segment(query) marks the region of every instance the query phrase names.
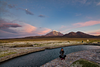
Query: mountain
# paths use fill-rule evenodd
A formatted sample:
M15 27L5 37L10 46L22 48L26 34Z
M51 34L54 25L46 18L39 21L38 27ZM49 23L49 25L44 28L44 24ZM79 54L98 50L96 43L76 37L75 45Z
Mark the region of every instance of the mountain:
M63 34L57 31L54 30L50 32L45 35L46 36L63 36Z
M64 35L64 37L75 38L91 38L96 36L90 35L79 31L77 32L71 32L67 34Z
M84 33L79 31L77 32L70 32L67 34L63 35L63 34L59 32L54 30L55 31L52 31L48 33L45 35L40 36L36 36L24 37L27 38L45 38L50 37L54 38L57 37L61 37L74 38L100 38L100 36L95 36Z

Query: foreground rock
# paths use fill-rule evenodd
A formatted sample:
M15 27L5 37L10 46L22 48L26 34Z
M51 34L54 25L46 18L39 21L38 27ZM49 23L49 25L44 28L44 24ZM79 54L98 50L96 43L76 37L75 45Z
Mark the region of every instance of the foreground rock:
M100 49L91 49L93 50L89 50L81 51L77 52L66 55L66 56L65 60L60 60L60 58L55 59L41 66L42 67L70 67L70 66L73 62L82 58L83 59L84 59L95 62L99 64L100 64Z

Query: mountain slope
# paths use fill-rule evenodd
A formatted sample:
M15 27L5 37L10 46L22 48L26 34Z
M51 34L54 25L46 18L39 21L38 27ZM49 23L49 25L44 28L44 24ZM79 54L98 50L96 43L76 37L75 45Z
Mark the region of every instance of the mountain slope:
M67 34L63 35L66 37L73 38L90 38L95 36L91 35L78 31L79 32L71 32Z

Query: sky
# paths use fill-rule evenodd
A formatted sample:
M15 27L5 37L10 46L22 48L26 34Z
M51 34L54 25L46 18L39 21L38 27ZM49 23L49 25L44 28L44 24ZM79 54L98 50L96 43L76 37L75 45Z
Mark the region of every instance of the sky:
M17 38L31 36L39 36L44 35L53 30L55 30L61 32L61 33L66 34L70 32L75 32L79 31L92 35L96 35L94 36L100 35L100 0L0 0L0 39L5 38Z

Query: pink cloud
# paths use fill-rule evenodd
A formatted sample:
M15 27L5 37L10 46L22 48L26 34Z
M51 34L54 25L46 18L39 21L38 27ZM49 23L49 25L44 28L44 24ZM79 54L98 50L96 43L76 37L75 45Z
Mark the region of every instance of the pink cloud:
M98 2L97 5L100 5L100 2Z
M8 28L11 30L16 31L16 32L21 34L24 33L30 33L34 32L37 28L36 27L26 23L22 22L20 22L20 25L23 27L13 28ZM18 22L18 21L17 20L17 22Z
M50 30L51 32L51 29L45 28L45 30L37 32L39 35L43 35L49 32Z
M26 23L22 23L24 24L21 26L24 26L20 29L22 33L23 32L31 33L37 29L36 27Z
M86 22L81 22L77 23L67 26L61 26L59 30L64 33L66 33L68 31L78 28L82 27L91 26L98 24L100 24L100 21L88 21Z
M90 26L98 24L100 24L100 21L89 21L85 22L82 22L73 24L73 26L77 27L81 27Z
M63 25L59 28L62 29L67 27Z
M100 29L92 31L87 32L92 35L100 35Z
M92 19L92 17L86 16L87 19Z
M14 27L4 28L0 29L0 39L5 38L16 38L23 37L32 36L43 35L50 31L51 31L51 29L45 28L38 28L29 24L19 21L13 21L16 22L15 24L19 23L17 24L19 24L22 26L20 27L15 28L15 25Z

